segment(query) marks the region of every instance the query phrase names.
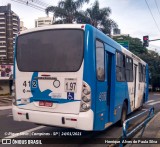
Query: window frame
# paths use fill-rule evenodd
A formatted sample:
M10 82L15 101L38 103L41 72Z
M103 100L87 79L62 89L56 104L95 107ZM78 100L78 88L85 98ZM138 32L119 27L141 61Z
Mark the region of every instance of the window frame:
M45 72L62 72L62 73L67 72L75 72L79 71L82 65L84 58L85 46L84 37L85 39L85 34L84 30L75 28L61 28L63 29L60 28L58 29L46 29L40 30L29 32L22 34L18 35L15 46L16 50L15 53L17 66L18 70L22 72L43 72L45 71L35 71L37 70L33 71L29 70L24 70L20 69L18 64L17 57L18 41L19 37L30 34L38 32L48 31L52 31L65 30L78 30L82 32L83 34L83 46L82 44L83 49L82 52L83 50L82 54L81 63L77 69L78 70L74 70L62 71L50 71L46 70Z
M125 54L123 53L118 50L116 50L116 79L118 82L125 82L126 80L125 67ZM117 54L123 55L122 56L122 57L124 61L122 62L122 66L120 65L117 65L118 64L117 60L118 62ZM117 78L119 74L117 76L117 68L121 69L118 71L122 73L122 78L120 81L119 78ZM121 60L120 63L121 64Z
M125 64L126 66L125 67L125 72L127 71L128 69L129 71L129 80L127 80L127 75L128 74L124 73L126 74L126 81L129 82L133 82L133 58L129 57L131 56L126 55L126 59L125 62L126 60ZM127 57L129 62L131 59L131 67L129 64L129 68L127 62ZM131 75L132 73L132 77ZM130 75L130 73L131 73L131 74Z
M96 79L101 82L104 82L106 78L106 74L105 61L105 43L101 40L98 38L96 38L95 41L95 55L96 69ZM97 42L96 44L97 41L103 44L103 57L104 57L103 59L104 63L103 61L104 65L103 63L104 71L104 78L102 80L98 78L97 69Z
M138 64L139 68L139 82L143 82L143 67L142 63L139 62Z
M143 68L142 79L143 82L146 82L146 66L144 65L142 65Z

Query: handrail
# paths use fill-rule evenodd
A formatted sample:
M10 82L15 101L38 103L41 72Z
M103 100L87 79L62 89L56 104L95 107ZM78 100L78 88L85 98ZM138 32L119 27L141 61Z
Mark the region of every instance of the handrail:
M146 126L146 125L149 121L154 115L154 107L150 107L152 108L148 109L141 113L128 119L124 121L123 125L123 129L122 138L120 139L124 139L127 138L137 131L138 130L143 127L142 134L141 132L141 137L142 137L144 130ZM128 133L127 132L130 121L131 121L136 118L146 113L147 111L148 113L148 115L146 119L138 125L132 130ZM123 146L122 142L120 145L121 146Z

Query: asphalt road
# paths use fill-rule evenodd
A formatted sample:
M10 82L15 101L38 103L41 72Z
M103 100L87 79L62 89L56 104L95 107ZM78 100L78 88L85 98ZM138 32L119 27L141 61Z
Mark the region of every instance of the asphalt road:
M58 141L58 139L64 137L70 137L66 139L72 140L72 138L74 138L67 135L71 132L78 135L75 136L79 139L79 135L84 138L88 138L86 139L81 139L80 142L79 141L77 145L74 144L73 146L94 146L86 143L89 142L96 141L97 138L118 138L121 136L122 132L122 128L117 125L117 123L113 125L104 131L98 132L86 132L73 129L67 129L55 127L42 126L31 123L25 122L19 122L13 121L12 115L11 106L8 106L0 108L0 139L9 138L30 138L34 139L39 138L39 139L44 138L54 138L56 137ZM155 110L155 114L160 111L160 93L150 93L149 97L149 101L145 104L142 110L137 110L128 116L128 118L140 113L146 109L150 108L150 107L154 106ZM142 119L138 118L131 124L134 125L138 123ZM99 145L102 146L107 146L104 144ZM63 146L65 145L60 144L59 146ZM69 146L71 145L66 144L65 146ZM98 144L93 145L95 146L99 146ZM49 145L44 145L47 146L51 146ZM10 145L6 145L4 146L8 146ZM60 143L63 143L63 139L62 142ZM17 136L14 135L16 134ZM0 142L2 141L1 139ZM13 145L16 146L18 145ZM34 145L29 145L32 146Z

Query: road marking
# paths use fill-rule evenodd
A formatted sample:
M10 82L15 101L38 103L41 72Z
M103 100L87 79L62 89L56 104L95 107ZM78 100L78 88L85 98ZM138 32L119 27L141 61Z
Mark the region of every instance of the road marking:
M151 100L147 101L147 103L149 103L154 101L156 100Z
M160 95L160 93L155 93L157 94L153 94L156 95Z
M45 126L39 126L35 128L34 128L24 131L18 133L14 133L17 135L13 135L5 137L2 139L9 138L15 138L22 135L22 134L26 134L31 132L47 127Z
M8 101L1 99L3 100L0 100L1 103L8 103Z
M13 114L10 114L6 117L10 117L14 115Z
M13 107L11 106L0 106L0 110L12 109L11 108Z
M145 110L149 110L147 109L141 109L145 111Z
M10 98L3 98L2 100L12 101L12 99Z
M152 105L159 104L160 102L160 101L156 101L156 102L149 103L148 105Z

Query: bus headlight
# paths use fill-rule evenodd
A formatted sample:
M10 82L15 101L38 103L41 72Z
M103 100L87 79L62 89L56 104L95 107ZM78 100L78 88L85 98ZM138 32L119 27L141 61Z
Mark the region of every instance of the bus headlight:
M81 103L80 112L84 112L89 110L91 107L91 91L90 87L87 83L83 81L82 90L82 96Z

